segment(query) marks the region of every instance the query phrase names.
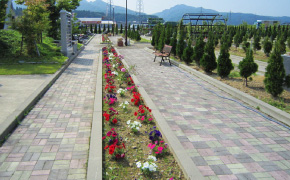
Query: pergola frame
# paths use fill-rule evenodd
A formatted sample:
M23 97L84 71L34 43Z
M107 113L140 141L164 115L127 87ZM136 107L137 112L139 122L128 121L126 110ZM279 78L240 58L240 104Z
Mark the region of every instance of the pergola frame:
M185 26L189 23L191 24L192 30L191 34L194 34L195 36L200 33L200 30L204 30L204 27L207 27L207 32L205 32L206 34L211 30L209 29L213 30L213 27L225 27L226 30L226 20L222 15L213 13L187 13L183 15L182 19ZM225 24L214 24L217 22L222 22ZM203 23L206 22L206 24Z

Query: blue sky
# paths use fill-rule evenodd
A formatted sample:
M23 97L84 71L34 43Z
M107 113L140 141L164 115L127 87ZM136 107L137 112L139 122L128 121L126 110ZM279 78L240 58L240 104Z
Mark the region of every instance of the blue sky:
M185 4L190 6L199 7L203 7L203 8L216 10L222 12L230 12L230 11L234 12L251 13L259 15L276 16L290 16L290 0L143 0L144 8L144 12L148 14L152 14L158 12L160 12L165 9L168 9L178 4ZM136 10L136 4L137 0L127 0L128 8L132 10ZM126 4L126 0L111 0L114 5L123 6L124 8ZM93 0L86 0L89 1L95 1ZM102 0L106 2L108 0Z

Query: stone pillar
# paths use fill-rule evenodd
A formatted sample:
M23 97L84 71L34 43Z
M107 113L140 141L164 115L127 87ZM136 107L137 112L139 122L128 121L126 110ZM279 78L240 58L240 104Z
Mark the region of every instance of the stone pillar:
M69 57L71 55L70 51L72 51L72 27L71 14L64 10L62 10L60 11L61 23L61 51L64 55Z
M290 75L290 56L288 55L282 55L282 56L284 60L283 62L285 71L287 76L289 73Z

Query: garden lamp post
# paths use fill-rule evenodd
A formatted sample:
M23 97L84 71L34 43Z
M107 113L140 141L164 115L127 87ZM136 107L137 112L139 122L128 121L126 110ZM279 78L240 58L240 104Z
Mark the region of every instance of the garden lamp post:
M127 46L127 0L126 1L126 18L125 31L125 46Z

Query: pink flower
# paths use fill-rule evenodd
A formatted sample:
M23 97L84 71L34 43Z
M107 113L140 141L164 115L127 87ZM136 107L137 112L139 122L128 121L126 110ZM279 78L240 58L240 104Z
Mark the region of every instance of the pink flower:
M145 118L143 115L141 119L143 121Z
M108 133L107 131L107 136L111 136L112 132L110 130Z
M152 144L150 148L153 149L155 149L153 148L157 145L153 144Z
M168 179L170 180L174 180L173 176L172 178Z
M164 147L158 147L158 149L157 147L158 151L162 152L163 148Z
M149 117L148 121L152 121L154 119L150 118Z
M159 154L159 152L157 151L154 153Z
M127 70L124 68L122 68L121 71L124 72Z

